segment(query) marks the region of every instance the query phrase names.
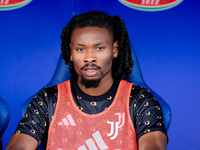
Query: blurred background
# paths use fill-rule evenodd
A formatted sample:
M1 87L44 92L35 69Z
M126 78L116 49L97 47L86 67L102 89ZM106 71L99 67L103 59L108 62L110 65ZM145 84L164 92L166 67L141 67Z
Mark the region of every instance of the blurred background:
M119 15L125 21L129 35L137 54L144 79L148 85L166 101L170 106L172 110L172 121L168 133L169 139L168 150L180 149L183 150L200 150L200 135L199 131L200 117L200 92L199 88L200 80L200 0L185 0L175 7L160 11L144 11L130 8L124 5L117 0L73 0L69 1L65 0L54 1L54 0L45 1L33 0L28 5L14 10L0 11L0 84L0 95L9 105L11 115L9 124L2 138L4 150L8 143L21 117L20 107L23 102L47 84L50 80L55 70L60 54L60 36L62 29L75 14L92 10L101 10L113 15Z

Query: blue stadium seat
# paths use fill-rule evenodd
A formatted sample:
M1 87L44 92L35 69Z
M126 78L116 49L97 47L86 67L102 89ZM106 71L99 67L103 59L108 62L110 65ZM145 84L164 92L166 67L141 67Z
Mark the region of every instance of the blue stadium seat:
M2 146L2 139L1 141L2 136L8 125L10 117L10 113L9 108L6 102L0 97L0 149L4 149L2 148L3 144Z
M159 102L161 106L163 113L164 123L166 127L167 131L170 125L172 116L171 115L171 110L168 104L156 93L146 84L142 76L141 69L140 71L139 63L137 58L136 53L133 47L132 48L132 57L134 61L134 67L132 72L129 78L125 79L128 81L137 85L142 86L148 88L151 92L156 98ZM65 65L65 63L61 56L60 57L57 67L53 76L49 83L45 86L53 86L61 83L65 81L70 79L71 75L68 69L68 65ZM27 107L30 102L35 95L34 95L27 99L21 106L22 114L22 118L24 115Z

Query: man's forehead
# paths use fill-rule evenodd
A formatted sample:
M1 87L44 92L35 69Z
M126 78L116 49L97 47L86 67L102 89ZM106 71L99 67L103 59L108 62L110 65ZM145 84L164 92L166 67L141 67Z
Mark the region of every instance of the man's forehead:
M93 34L98 33L109 35L112 35L111 31L105 27L90 26L86 27L80 28L79 27L75 28L72 32L71 37L74 33L75 34L79 33L77 34L85 33L83 34L88 33L95 33Z
M109 31L105 28L91 27L86 27L84 28L76 28L73 32L71 36L71 43L73 43L77 45L79 45L87 43L93 43L93 45L101 45L105 43L113 41L112 40L112 36Z
M98 42L100 43L95 43L93 44L94 46L98 46L106 44L108 42ZM77 43L72 42L72 44L74 44L78 46L85 46L85 44L77 42Z

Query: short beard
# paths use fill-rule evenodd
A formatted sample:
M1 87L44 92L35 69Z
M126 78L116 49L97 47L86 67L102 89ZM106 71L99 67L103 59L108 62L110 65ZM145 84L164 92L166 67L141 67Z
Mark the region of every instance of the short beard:
M94 88L98 87L99 83L100 85L101 79L102 78L98 79L95 79L89 80L82 77L81 82L81 84L85 86L87 88Z

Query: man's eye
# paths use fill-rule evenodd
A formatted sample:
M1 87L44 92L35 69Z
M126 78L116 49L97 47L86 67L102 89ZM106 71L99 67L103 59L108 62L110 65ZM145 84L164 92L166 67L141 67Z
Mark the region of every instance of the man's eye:
M103 50L105 48L103 47L98 47L97 50Z
M77 51L83 51L85 49L81 48L77 48Z

